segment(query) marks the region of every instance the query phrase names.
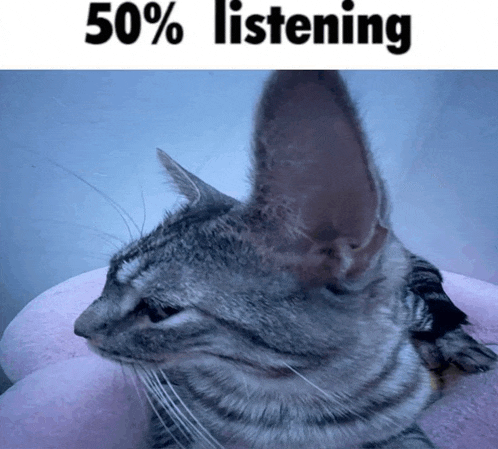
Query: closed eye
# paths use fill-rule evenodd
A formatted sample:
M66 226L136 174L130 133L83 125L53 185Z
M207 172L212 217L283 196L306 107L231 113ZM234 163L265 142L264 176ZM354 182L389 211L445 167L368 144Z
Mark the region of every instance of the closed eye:
M161 304L148 298L141 298L139 302L134 311L138 315L147 315L151 321L151 322L156 323L166 319L176 314L180 313L183 309L178 307L174 307Z
M338 286L332 284L328 284L327 283L326 288L335 295L339 296L348 294L350 292Z

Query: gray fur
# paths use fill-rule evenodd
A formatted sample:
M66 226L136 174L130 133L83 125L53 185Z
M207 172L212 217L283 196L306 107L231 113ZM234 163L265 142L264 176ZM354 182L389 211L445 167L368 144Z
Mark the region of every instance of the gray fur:
M159 159L190 204L164 220L154 231L131 244L113 256L103 294L76 320L75 331L105 357L134 366L149 391L151 406L155 411L151 429L150 448L337 449L352 447L425 449L434 447L414 423L432 395L429 370L415 348L416 332L432 336L441 320L430 301L443 301L436 294L425 306L420 282L426 276L438 289L437 270L430 265L418 265L389 229L386 193L367 149L351 102L338 73L284 72L273 75L267 86L258 110L254 140L253 194L247 204L241 204L210 187L159 151ZM459 344L444 344L446 333L459 336L464 319L460 316L434 337L448 360L465 338L457 338ZM478 361L489 368L492 357Z
M175 187L178 189L179 193L187 199L192 206L200 204L205 204L203 205L224 203L228 205L234 205L238 203L236 200L220 192L216 189L207 184L185 169L164 152L158 148L157 155L161 163L171 178Z

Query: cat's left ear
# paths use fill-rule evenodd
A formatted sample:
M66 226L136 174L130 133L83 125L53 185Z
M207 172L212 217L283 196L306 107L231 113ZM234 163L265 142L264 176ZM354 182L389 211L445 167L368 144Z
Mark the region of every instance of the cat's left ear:
M253 235L259 249L281 265L295 272L303 282L314 285L353 280L366 273L379 257L389 232L386 222L386 201L384 189L363 138L357 115L344 83L338 73L315 71L276 72L268 81L255 120L253 191L248 207L253 221Z
M201 205L234 205L239 202L231 197L222 193L213 187L204 182L194 175L185 169L164 152L158 148L157 155L161 163L170 177L173 183L178 190L180 194L186 198L191 206Z

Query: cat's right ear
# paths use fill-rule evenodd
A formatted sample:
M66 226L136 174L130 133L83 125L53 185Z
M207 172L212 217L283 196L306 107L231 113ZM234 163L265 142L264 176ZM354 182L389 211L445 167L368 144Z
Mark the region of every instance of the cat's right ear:
M252 216L260 217L260 223L270 223L253 234L263 236L264 246L295 272L302 281L314 285L354 278L365 272L381 249L388 233L382 217L385 200L381 184L364 143L354 108L341 78L336 72L291 71L277 73L269 80L260 103L255 125L253 191L249 206Z
M162 165L171 179L174 185L182 196L186 198L191 206L205 206L220 205L233 206L239 202L231 197L222 193L213 187L204 182L184 168L163 151L157 148L157 155Z

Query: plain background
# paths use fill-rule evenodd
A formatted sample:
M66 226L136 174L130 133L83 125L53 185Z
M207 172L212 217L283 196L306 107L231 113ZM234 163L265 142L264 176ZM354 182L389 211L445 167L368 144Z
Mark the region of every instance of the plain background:
M177 207L180 200L167 183L154 153L159 146L187 169L225 193L242 200L249 193L250 137L253 110L267 72L222 71L176 72L5 71L0 73L0 333L27 302L48 288L72 276L106 265L109 257L119 246L159 223L165 210ZM498 284L498 209L495 202L498 190L498 72L361 71L344 73L360 112L373 151L391 193L394 228L407 247L445 269ZM136 226L126 217L126 225L105 194L132 216Z

